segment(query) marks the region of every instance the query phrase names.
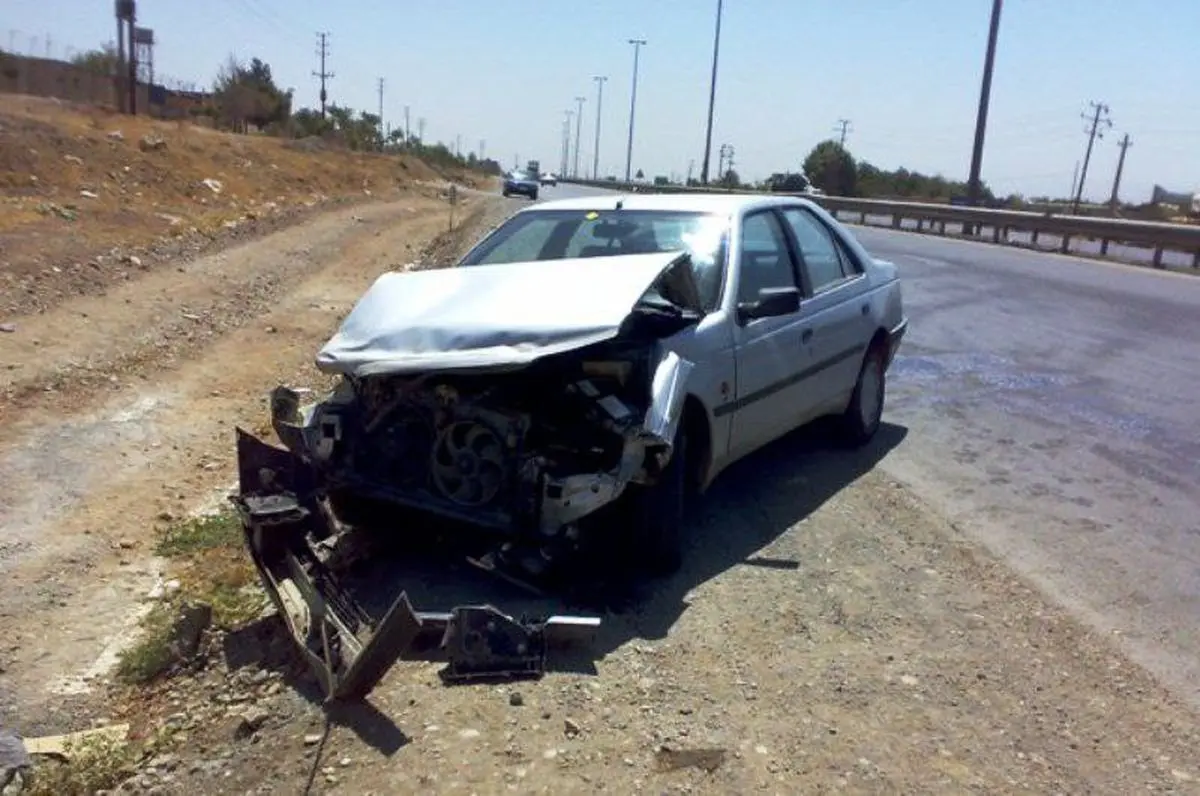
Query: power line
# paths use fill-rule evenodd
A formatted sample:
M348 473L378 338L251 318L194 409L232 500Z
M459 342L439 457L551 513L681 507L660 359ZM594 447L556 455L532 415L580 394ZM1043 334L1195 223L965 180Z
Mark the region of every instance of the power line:
M313 72L313 76L318 77L320 81L320 90L319 95L321 116L323 120L326 116L327 90L326 85L328 80L333 78L334 74L326 70L326 63L328 55L328 32L320 32L316 34L319 41L317 53L320 60L320 70Z
M845 145L845 141L851 124L850 120L844 119L839 119L837 124L835 127L835 131L840 131L839 140L839 146L844 149Z
M1109 109L1107 105L1103 103L1090 102L1092 113L1090 120L1087 114L1081 114L1082 119L1089 122L1089 129L1085 130L1088 134L1088 141L1072 206L1072 215L1077 214L1083 191L1091 155L1096 137L1103 138L1103 132L1099 129L1102 124L1111 128L1112 122L1108 117Z

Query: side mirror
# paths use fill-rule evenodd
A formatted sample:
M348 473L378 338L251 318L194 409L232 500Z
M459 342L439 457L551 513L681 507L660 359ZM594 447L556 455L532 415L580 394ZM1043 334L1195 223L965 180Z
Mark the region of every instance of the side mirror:
M795 287L760 288L757 300L752 302L740 302L737 307L737 314L739 322L743 324L755 319L785 315L797 312L800 307L800 291Z

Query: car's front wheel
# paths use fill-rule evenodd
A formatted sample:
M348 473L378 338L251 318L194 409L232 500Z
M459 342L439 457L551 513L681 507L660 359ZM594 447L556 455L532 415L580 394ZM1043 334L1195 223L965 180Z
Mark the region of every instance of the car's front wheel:
M873 344L866 353L850 401L842 418L842 425L845 438L849 444L857 446L864 445L872 439L880 426L886 389L886 364L883 345Z
M634 496L633 506L634 514L632 546L650 572L657 575L671 575L681 567L683 556L687 495L687 469L688 446L687 436L681 424L674 443L671 459L657 481L652 486L640 488Z

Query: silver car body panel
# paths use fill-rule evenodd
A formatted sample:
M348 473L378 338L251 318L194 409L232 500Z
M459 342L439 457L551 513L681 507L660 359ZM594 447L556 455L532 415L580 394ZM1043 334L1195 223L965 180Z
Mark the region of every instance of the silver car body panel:
M317 354L316 363L321 371L349 376L395 375L448 370L521 368L540 358L584 347L616 337L639 301L660 277L677 265L686 270L684 252L670 252L616 257L544 261L390 273L380 276L353 308L337 332Z
M689 397L702 406L709 421L710 450L701 485L706 486L730 464L791 430L821 416L843 412L849 402L868 346L879 333L887 338L889 364L907 328L896 265L875 258L828 212L811 200L787 195L664 194L621 194L550 201L518 211L524 213L558 210L602 211L607 207L635 210L689 211L719 215L730 219L728 255L718 306L698 323L661 342L664 347L677 351L693 365L688 382ZM738 324L737 315L742 227L747 215L763 210L782 210L797 207L815 216L863 272L815 295L805 294L797 313Z

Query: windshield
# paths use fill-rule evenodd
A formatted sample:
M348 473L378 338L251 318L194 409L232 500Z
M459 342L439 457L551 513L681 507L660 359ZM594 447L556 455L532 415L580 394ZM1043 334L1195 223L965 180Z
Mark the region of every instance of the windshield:
M536 210L518 213L503 224L464 257L460 266L678 251L689 251L693 271L705 310L710 311L719 304L729 223L726 217L696 212L633 210Z

